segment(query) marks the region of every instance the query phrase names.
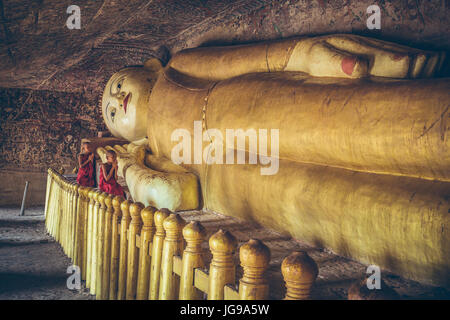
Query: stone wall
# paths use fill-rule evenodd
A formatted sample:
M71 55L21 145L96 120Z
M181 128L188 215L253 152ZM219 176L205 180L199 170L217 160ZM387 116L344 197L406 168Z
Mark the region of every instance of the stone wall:
M6 89L2 88L0 94L0 205L11 204L20 204L26 179L31 182L27 200L27 204L42 204L44 196L46 171L48 167L59 168L64 168L67 172L72 170L76 164L76 155L79 151L81 138L95 135L104 128L96 99L88 94L84 94L50 91L41 91L25 89Z

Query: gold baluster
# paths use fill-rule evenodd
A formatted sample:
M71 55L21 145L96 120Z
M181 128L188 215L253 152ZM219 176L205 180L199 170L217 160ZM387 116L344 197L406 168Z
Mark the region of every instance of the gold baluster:
M68 183L65 179L64 181L65 199L65 203L63 219L63 225L62 244L63 250L66 255L70 254L69 253L68 247L69 227L69 220L71 204L72 204L71 197L71 191Z
M83 275L83 241L84 237L83 233L84 229L84 186L77 186L78 197L77 198L77 215L76 226L75 233L76 231L75 240L75 254L74 263L80 267L82 275L82 279L85 279Z
M100 299L105 300L109 299L110 272L111 258L111 252L112 230L112 222L114 209L112 203L114 196L107 194L104 201L106 207L104 225L103 248L103 259L102 277L102 281L101 294Z
M155 207L148 206L141 211L141 218L143 222L143 226L140 235L141 242L140 246L139 261L139 266L137 286L137 291L136 300L147 300L149 292L150 268L150 251L153 238L156 229L154 225L154 214L156 211Z
M224 286L228 284L235 285L235 268L233 256L237 245L237 240L232 234L227 231L223 232L221 229L209 238L209 244L213 257L210 265L209 280L209 285L208 300L224 300Z
M88 195L89 193L89 188L87 187L83 187L82 192L83 197L82 199L83 219L82 234L83 232L82 245L82 263L81 261L82 268L82 277L86 282L87 280L87 254L88 240L87 242L88 236L88 218L89 202L90 200Z
M47 179L46 194L44 211L45 221L45 223L47 231L49 230L48 227L48 223L49 215L48 217L49 201L51 193L51 188L52 180L51 173L51 169L49 168L47 172L48 172Z
M170 215L170 210L163 208L155 212L154 219L155 224L156 228L156 232L153 239L152 246L151 270L150 272L149 295L149 300L157 300L159 293L160 276L161 268L161 261L163 246L165 235L165 231L163 225L164 220Z
M54 174L52 169L48 170L50 180L51 180L50 184L49 197L49 202L47 210L46 225L47 231L49 235L52 235L52 228L54 217L54 209L55 197L56 191Z
M128 241L127 237L128 229L131 219L130 212L129 214L130 201L126 200L121 203L122 218L121 222L120 239L119 264L118 290L117 297L118 300L125 300L126 296L126 290L127 268L127 259Z
M73 202L73 198L71 185L67 180L65 183L67 201L66 206L65 227L64 245L66 254L69 258L71 258L70 254L70 236L71 232L70 225L71 217Z
M304 251L297 251L299 252L294 252L283 260L281 267L282 272L287 288L285 299L288 300L304 300L309 298L310 294L311 288L318 274L318 267L314 260Z
M239 296L241 300L263 300L268 299L269 288L268 283L265 277L265 273L268 267L270 259L270 250L264 243L256 239L252 239L240 247L240 259L243 270L243 276L239 283Z
M61 244L61 237L60 239L61 231L61 226L63 218L64 206L65 201L64 194L63 182L60 175L58 175L58 179L60 192L59 191L58 211L57 218L56 233L55 238L58 243Z
M70 250L73 263L75 264L76 254L76 244L77 244L76 240L77 238L76 227L78 215L78 187L76 183L72 183L73 204L72 207L71 229Z
M86 285L89 289L91 286L92 264L93 263L92 258L92 243L93 235L94 205L94 196L95 190L92 188L88 188L88 197L89 201L88 206L88 212L87 235L87 246L86 269Z
M61 180L60 176L58 174L57 179L58 191L57 195L57 199L55 209L55 216L54 231L54 236L55 240L59 243L59 230L61 217L62 213L63 195Z
M124 197L117 196L113 199L112 203L114 210L112 221L111 238L111 256L110 275L109 298L111 300L116 300L117 298L118 281L119 265L120 239L120 221L122 214L120 207L121 203L125 201Z
M173 255L181 255L183 251L183 245L182 230L185 225L185 221L177 214L172 213L164 220L163 225L166 235L164 241L161 262L161 272L159 294L159 300L173 300L177 298L176 296L179 292L179 277L173 273Z
M98 239L98 229L99 215L100 203L98 197L102 193L94 189L93 197L94 201L93 214L92 235L91 254L91 282L90 293L95 296L97 292L97 277L96 279L97 271L97 266L98 260L97 262Z
M54 196L52 200L52 203L53 201L51 216L52 214L52 219L50 227L50 232L51 236L55 238L56 241L56 234L55 229L57 212L57 208L59 197L58 192L59 194L59 187L56 174L53 175L54 181Z
M68 192L66 182L64 178L62 176L62 182L63 198L63 202L62 213L60 223L61 224L60 229L60 233L59 238L60 244L62 247L64 253L66 253L65 238L67 233L66 232L66 220L68 204Z
M194 268L201 268L205 267L203 256L202 243L207 235L204 227L199 222L195 221L190 223L184 227L182 233L187 245L183 253L182 264L182 268L180 282L179 300L197 300L202 299L203 293L194 287Z
M67 250L67 256L72 259L73 258L71 250L71 244L72 228L71 221L72 223L73 207L73 199L74 199L73 195L73 191L72 184L68 181L66 182L68 193L68 208L67 212L66 229L66 236L65 238Z
M100 205L98 212L97 237L96 262L97 260L96 277L96 299L102 299L103 284L102 279L103 281L102 275L104 260L103 262L104 254L104 243L105 221L106 209L105 200L108 194L103 192L98 195L98 201Z
M141 214L141 210L145 207L140 203L131 203L130 208L131 222L129 227L128 238L127 278L126 291L126 300L135 300L136 296L137 284L137 280L139 257L139 253L136 240L136 235L140 233L140 230L142 225Z
M65 193L66 206L65 204L64 225L64 232L62 240L63 240L63 248L65 253L69 256L69 247L68 243L70 230L69 229L70 211L72 203L72 193L68 182L65 179L64 183Z

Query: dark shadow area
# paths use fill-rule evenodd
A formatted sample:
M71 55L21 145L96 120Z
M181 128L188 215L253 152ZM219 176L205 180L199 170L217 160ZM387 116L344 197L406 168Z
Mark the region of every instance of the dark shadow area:
M11 293L15 293L27 290L36 290L53 289L57 287L65 286L67 276L63 274L47 275L42 275L19 273L0 273L0 294Z

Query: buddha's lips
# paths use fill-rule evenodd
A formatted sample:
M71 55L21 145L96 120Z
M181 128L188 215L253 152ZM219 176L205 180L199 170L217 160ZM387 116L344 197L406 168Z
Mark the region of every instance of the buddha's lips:
M127 109L127 105L130 94L131 93L128 93L123 102L124 111L126 114Z

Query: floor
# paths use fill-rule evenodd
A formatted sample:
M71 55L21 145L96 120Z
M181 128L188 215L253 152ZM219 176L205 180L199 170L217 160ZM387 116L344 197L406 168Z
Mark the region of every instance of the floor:
M71 264L70 260L65 256L60 247L53 239L46 234L44 222L43 207L26 209L25 216L19 216L20 208L0 208L0 300L9 299L79 299L83 300L94 299L82 285L82 290L69 290L65 284L69 275L66 271ZM357 279L361 278L365 273L367 266L333 254L324 250L315 248L260 227L231 218L208 212L196 211L180 213L186 221L199 220L207 231L208 237L220 228L230 231L238 240L240 244L247 241L251 238L257 238L263 241L271 250L271 261L268 274L271 295L270 299L281 299L284 295L284 285L280 269L282 260L294 250L305 250L319 265L319 275L312 292L312 299L346 299L349 286ZM384 282L396 290L402 299L450 299L450 292L445 289L426 285L400 277L382 270L382 278ZM237 280L242 272L239 266L237 272ZM210 259L210 254L206 254L206 260ZM236 254L236 261L238 265L238 258Z

